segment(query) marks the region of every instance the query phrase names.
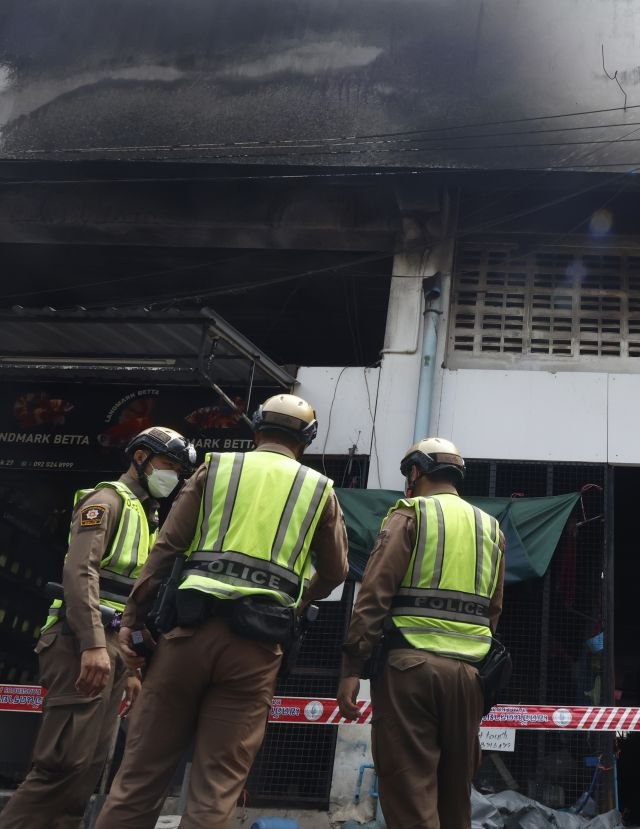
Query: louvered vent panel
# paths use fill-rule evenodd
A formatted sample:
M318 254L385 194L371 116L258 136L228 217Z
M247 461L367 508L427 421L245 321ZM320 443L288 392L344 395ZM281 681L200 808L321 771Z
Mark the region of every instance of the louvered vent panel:
M640 257L620 252L599 253L582 249L566 250L543 249L522 254L507 248L467 245L458 251L454 287L450 349L454 353L482 356L499 355L520 355L534 358L601 357L623 358L640 356Z

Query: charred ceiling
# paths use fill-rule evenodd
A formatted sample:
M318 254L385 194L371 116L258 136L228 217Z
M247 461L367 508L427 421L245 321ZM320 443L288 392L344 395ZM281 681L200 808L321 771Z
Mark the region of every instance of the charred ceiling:
M4 0L0 7L0 157L23 159L185 159L235 164L415 167L419 169L556 169L630 171L638 168L637 101L640 6L615 0L481 0L376 0L281 0L277 3L260 0L154 0L56 0Z
M281 364L370 364L377 361L383 340L392 259L399 218L393 191L384 183L367 177L356 183L338 181L226 181L193 169L177 172L135 164L87 169L86 165L51 165L46 169L5 167L5 184L0 183L0 252L4 277L0 290L0 308L50 306L61 311L79 306L98 313L113 306L147 307L154 312L175 308L195 311L208 304Z

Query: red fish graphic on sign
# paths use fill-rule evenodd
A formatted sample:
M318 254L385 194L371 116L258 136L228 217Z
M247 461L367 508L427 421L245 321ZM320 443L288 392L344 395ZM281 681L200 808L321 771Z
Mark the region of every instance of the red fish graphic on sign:
M150 397L136 400L124 408L121 413L118 422L97 437L99 444L105 448L112 448L125 445L137 434L152 425L152 419L150 415L155 403Z
M186 416L185 420L200 432L204 432L218 428L222 429L227 428L231 428L237 424L245 410L245 403L241 397L236 397L232 399L237 406L237 410L232 410L230 406L223 404L198 408Z
M51 399L45 392L35 392L21 395L14 404L14 414L21 429L33 428L37 426L60 425L65 424L66 414L74 409L73 404L58 398Z

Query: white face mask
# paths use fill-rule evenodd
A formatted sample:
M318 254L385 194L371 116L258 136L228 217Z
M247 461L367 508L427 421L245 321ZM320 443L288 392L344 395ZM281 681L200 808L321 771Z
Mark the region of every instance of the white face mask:
M170 469L159 469L152 466L152 472L147 477L148 488L151 495L157 498L163 498L168 496L175 488L179 481L178 473L174 470Z

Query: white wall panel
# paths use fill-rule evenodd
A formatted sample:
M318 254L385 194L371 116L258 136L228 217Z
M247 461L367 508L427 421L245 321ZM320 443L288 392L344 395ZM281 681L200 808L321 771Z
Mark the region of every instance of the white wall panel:
M640 464L640 374L609 374L608 450L609 462L613 464Z
M315 408L319 426L318 435L307 451L311 454L347 454L352 445L357 444L356 454L369 454L371 449L372 429L372 413L375 409L379 372L379 368L349 367L300 367L297 376L299 383L294 393L307 400Z
M444 370L437 434L453 440L466 457L533 460L607 462L607 375L598 373L553 373L540 371ZM636 400L640 386L636 384Z

